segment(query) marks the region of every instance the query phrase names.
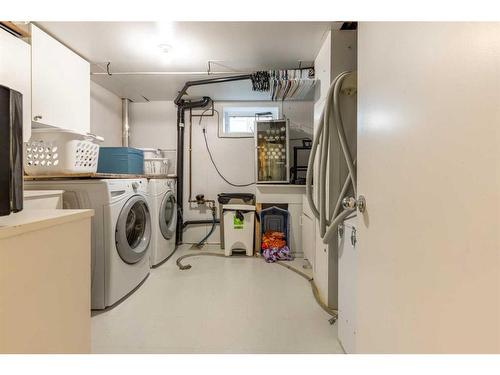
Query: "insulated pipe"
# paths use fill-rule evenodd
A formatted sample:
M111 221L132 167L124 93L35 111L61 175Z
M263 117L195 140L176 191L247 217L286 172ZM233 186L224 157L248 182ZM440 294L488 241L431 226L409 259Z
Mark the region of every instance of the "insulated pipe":
M123 98L121 99L122 103L122 146L124 147L128 147L129 145L129 136L130 132L129 117L129 106L130 100L127 98Z

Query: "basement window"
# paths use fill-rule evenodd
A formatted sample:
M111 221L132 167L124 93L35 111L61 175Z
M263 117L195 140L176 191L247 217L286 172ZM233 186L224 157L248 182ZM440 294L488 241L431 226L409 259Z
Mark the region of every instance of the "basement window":
M255 120L263 120L278 119L279 115L279 107L223 107L223 120L221 125L220 123L220 137L241 137L254 138Z

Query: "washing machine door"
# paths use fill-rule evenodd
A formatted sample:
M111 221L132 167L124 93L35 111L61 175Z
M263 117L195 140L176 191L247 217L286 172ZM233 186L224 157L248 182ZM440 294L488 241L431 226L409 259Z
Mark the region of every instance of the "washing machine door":
M159 213L159 220L160 230L162 234L165 239L170 240L174 236L175 232L175 220L177 208L176 199L173 191L168 191L163 198L160 206Z
M151 237L151 221L150 212L146 201L144 197L139 195L134 195L126 202L121 211L117 221L115 233L115 239L117 251L123 261L130 264L136 263L146 256Z

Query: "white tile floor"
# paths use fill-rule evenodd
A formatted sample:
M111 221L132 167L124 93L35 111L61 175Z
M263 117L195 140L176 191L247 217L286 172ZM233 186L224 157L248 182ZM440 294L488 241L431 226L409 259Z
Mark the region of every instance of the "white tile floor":
M328 323L329 316L316 304L308 282L294 273L278 265L268 264L257 258L236 258L200 257L187 259L183 262L192 264L192 269L183 271L177 268L175 261L179 256L193 252L188 245L182 245L168 262L152 271L145 283L124 301L110 310L92 316L92 352L97 353L343 353L337 338L337 327ZM217 247L211 246L202 250L221 250ZM301 267L302 261L296 260L294 265Z

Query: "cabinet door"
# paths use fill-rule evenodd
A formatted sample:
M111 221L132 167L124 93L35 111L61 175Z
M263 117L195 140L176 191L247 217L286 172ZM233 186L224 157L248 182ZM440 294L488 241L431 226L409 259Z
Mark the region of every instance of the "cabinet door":
M0 85L8 87L19 92L23 95L23 140L28 141L31 135L31 87L30 48L29 44L5 31L0 29L0 64Z
M32 117L36 123L84 132L90 132L90 68L89 63L44 32L33 25L32 30Z
M309 262L313 268L314 271L315 267L315 248L314 225L314 220L305 214L303 213L301 218L302 230L302 248L304 252L304 256Z

